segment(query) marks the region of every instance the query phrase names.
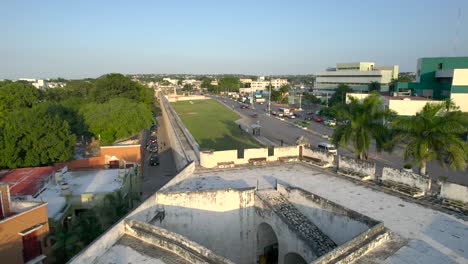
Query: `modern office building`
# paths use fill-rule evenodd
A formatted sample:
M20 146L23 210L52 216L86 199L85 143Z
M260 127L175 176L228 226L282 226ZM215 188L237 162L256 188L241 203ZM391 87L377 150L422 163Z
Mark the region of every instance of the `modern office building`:
M353 90L360 91L368 91L368 85L372 82L378 82L381 86L381 91L388 91L389 85L392 79L397 79L399 67L398 65L388 66L376 66L374 62L355 62L351 63L337 63L335 68L330 68L318 74L316 78L316 82L314 88L320 90L334 90L341 84L349 85Z
M412 95L417 96L424 97L428 99L441 100L450 98L460 107L462 111L468 111L468 57L437 57L433 58L420 58L417 63L416 82L408 83L397 82L396 88L398 92L405 91L411 91Z

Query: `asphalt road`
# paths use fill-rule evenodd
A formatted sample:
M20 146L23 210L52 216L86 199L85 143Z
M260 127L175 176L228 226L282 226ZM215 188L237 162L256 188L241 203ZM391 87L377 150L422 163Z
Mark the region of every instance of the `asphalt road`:
M307 130L301 129L293 125L294 121L300 120L286 118L282 121L273 116L268 116L267 113L268 104L254 104L254 109L241 109L239 102L233 100L225 97L215 97L214 98L223 103L228 107L233 108L238 112L251 119L252 123L259 121L261 126L261 135L277 145L281 145L281 139L285 145L294 145L296 140L300 136L304 136L315 146L320 142L327 142L328 140L321 135L327 135L331 136L333 133L333 129L322 124L312 121ZM375 145L371 145L370 156L369 160L376 163L378 174L383 166L388 166L396 168L402 168L404 163L403 158L402 147L397 147L392 154L384 152L378 153L375 149ZM428 173L434 179L439 179L440 176L449 176L447 181L468 186L468 171L455 171L449 168L444 168L434 161L428 163ZM338 155L354 156L352 152L349 148L338 148ZM271 111L276 111L281 107L285 107L280 105L272 104ZM257 118L252 117L253 114L258 114Z
M168 143L166 141L167 136L165 133L164 125L160 119L158 123L159 124L157 136L159 148L159 152L158 153L160 161L160 165L156 166L150 166L149 161L151 154L150 152L146 151L143 160L143 178L141 184L142 200L144 200L157 191L175 176L177 172L176 169L172 153L172 149L168 147Z

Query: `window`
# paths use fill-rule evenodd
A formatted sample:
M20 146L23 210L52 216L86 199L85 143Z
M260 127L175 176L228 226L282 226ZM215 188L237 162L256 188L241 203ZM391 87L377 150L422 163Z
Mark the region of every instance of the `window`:
M439 70L442 69L443 65L443 63L438 63L438 66L437 67Z

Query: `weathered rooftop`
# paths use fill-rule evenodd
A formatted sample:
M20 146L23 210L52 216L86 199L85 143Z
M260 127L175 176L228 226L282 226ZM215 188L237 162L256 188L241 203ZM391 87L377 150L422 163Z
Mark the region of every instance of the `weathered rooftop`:
M166 191L215 189L228 187L241 188L251 187L266 188L273 188L276 182L283 182L292 186L296 186L323 197L372 218L383 222L385 226L407 242L404 246L386 260L386 263L420 263L421 259L425 259L425 263L468 263L468 226L467 222L439 211L411 202L406 199L377 190L340 176L311 166L300 164L290 164L278 166L245 167L223 170L201 170L172 186L167 186ZM384 262L384 258L376 261L374 262Z

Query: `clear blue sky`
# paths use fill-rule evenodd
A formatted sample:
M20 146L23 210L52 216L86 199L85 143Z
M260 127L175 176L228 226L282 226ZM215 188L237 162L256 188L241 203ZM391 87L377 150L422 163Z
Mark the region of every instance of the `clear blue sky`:
M399 64L401 71L415 71L416 61L418 57L457 56L468 56L468 0L448 0L344 1L296 1L224 1L182 0L164 1L94 1L0 0L0 78L36 77L40 78L55 77L75 78L94 77L110 72L133 73L198 73L295 74L314 74L338 62L373 61L380 65ZM457 18L461 9L461 19Z

